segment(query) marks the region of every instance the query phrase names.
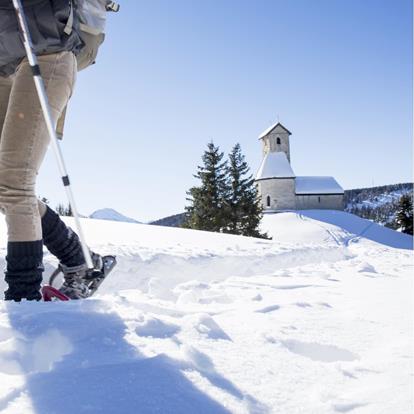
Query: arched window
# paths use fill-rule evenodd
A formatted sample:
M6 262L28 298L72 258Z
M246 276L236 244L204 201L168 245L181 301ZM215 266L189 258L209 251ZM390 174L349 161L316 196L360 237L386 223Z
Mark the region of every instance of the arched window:
M268 208L269 207L271 206L271 200L270 196L267 196L266 203Z
M281 140L278 136L277 140L277 144L280 145L281 144Z

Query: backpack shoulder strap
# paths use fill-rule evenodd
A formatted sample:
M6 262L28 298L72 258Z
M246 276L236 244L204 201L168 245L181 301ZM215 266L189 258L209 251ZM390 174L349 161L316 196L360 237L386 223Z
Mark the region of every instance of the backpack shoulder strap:
M68 35L70 35L71 34L73 30L74 17L74 13L73 4L71 0L70 2L70 12L68 20L66 25L64 29L64 33Z

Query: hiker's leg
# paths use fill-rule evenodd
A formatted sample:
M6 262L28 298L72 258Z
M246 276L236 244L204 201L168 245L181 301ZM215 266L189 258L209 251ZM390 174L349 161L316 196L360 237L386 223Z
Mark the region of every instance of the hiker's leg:
M25 297L37 296L33 291L38 291L42 278L42 228L35 188L36 178L49 143L49 137L33 79L31 68L25 58L18 68L14 77L0 141L0 207L6 215L8 234L8 246L6 280L9 284L9 289L6 293L6 298L16 300ZM39 56L39 64L49 100L52 117L56 123L71 94L76 74L76 59L70 51L55 54Z

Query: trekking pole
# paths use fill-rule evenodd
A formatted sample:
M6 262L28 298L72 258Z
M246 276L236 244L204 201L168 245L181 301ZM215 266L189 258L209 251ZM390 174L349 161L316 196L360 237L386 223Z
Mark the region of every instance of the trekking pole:
M38 62L37 57L33 49L33 45L29 31L27 22L22 5L21 0L12 0L13 4L15 10L27 57L32 70L34 80L36 88L53 148L62 179L73 215L80 240L85 260L89 270L94 267L92 261L90 252L85 240L70 183L69 177L67 173L63 157L58 140L54 126L54 122L51 113L48 99L43 79L42 79Z

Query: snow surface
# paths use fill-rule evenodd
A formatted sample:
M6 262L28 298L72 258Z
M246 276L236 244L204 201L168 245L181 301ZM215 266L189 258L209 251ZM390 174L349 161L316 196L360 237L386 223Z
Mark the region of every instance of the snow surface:
M268 152L264 157L260 167L256 176L256 180L266 179L273 178L294 178L295 175L288 160L285 152Z
M343 194L344 190L333 177L327 176L297 176L295 182L296 194Z
M92 248L99 252L118 254L119 266L103 285L98 296L82 301L46 303L19 303L0 302L0 413L14 414L133 413L194 413L367 414L412 413L412 353L413 269L412 238L342 212L304 211L264 216L263 226L273 237L272 241L165 227L82 219L86 236ZM5 223L0 220L0 248L4 256L7 242ZM45 254L46 274L50 274L57 260ZM64 218L72 226L72 218Z

